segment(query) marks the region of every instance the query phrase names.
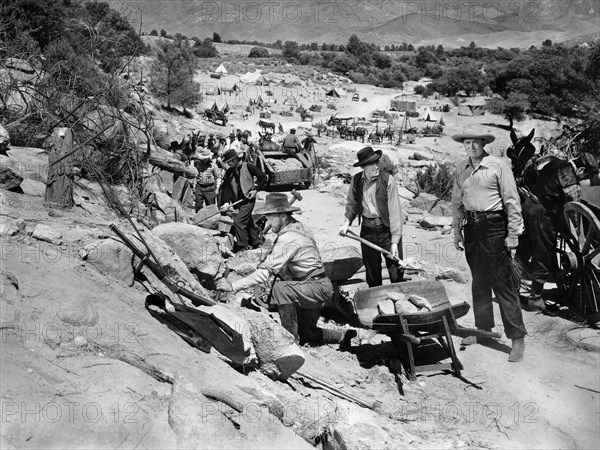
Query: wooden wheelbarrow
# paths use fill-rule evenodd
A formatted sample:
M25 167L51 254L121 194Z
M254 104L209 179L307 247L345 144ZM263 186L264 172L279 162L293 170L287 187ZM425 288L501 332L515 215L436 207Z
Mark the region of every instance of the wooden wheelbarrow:
M460 326L455 320L469 313L470 305L465 302L454 305L450 303L443 285L440 281L415 281L413 282L395 283L357 291L354 297L354 305L360 322L362 326L373 329L390 336L392 340L401 350L401 360L408 378L412 380L416 379L417 371L423 372L445 370L453 370L457 377L461 377L461 371L464 367L457 356L451 335L462 337L470 336L500 338L500 334ZM379 314L377 306L379 302L385 300L389 292L399 292L408 295L415 294L427 298L433 309L409 314ZM413 346L419 346L424 340L435 337L452 363L441 364L415 365Z

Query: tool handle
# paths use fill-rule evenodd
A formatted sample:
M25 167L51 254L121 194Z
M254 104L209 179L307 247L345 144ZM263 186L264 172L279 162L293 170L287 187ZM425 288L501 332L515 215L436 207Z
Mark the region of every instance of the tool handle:
M144 262L144 263L160 281L174 293L182 295L191 300L194 305L214 306L216 303L209 299L201 296L181 286L168 277L161 266L147 257L148 255L138 248L115 224L111 224L110 228L133 253Z
M217 303L221 302L222 291L218 290L216 293L215 298L215 302ZM230 272L230 268L228 266L225 270L222 278L226 279L228 276Z
M378 251L388 258L399 262L403 262L398 257L394 256L390 252L375 244L359 236L349 229L345 235L345 236L358 241L365 245L370 247Z

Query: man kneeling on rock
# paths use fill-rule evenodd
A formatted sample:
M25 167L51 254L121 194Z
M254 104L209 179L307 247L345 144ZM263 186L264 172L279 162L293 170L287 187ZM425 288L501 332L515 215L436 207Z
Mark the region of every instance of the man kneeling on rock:
M292 213L300 209L289 204L286 193L272 193L267 195L264 206L255 213L267 217L267 225L277 236L271 252L254 273L232 283L223 278L217 282L217 290L238 292L267 282L270 274L282 278L273 285L271 299L277 306L282 326L291 333L299 344L318 345L329 343L340 343L342 347L348 347L352 337L356 336L356 330L322 329L317 326L321 310L333 295L333 286L326 274L315 240L303 226L292 217Z

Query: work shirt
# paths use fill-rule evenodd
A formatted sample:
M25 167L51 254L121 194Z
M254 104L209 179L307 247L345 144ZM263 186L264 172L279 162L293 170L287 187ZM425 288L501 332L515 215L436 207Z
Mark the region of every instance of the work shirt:
M400 201L395 180L392 176L388 177L387 194L388 202L387 202L389 217L391 240L392 244L398 244L402 238L403 221ZM367 180L366 176L363 171L362 217L372 219L381 217L377 204L376 193L377 176L372 177L371 180ZM348 192L347 203L347 210L353 211L356 201L356 196L352 185ZM346 217L351 220L347 213Z
M216 182L219 176L219 170L214 162L210 159L211 160L199 160L195 161L195 166L198 171L197 183L201 185L205 185L212 184Z
M455 234L459 234L461 229L461 221L466 215L465 211L488 212L497 212L504 211L508 218L508 237L517 238L523 231L523 221L521 213L521 204L515 180L510 167L502 159L486 154L476 169L473 165L470 158L459 163L454 175L454 180L452 196L453 220L453 226Z
M296 150L301 148L302 146L300 141L297 135L289 133L285 138L282 145L283 148L295 149Z
M244 278L233 282L232 286L235 292L246 289L265 283L270 275L278 275L284 280L302 280L310 274L323 267L321 257L314 239L300 222L295 222L285 226L278 234L272 250L267 257L252 274Z

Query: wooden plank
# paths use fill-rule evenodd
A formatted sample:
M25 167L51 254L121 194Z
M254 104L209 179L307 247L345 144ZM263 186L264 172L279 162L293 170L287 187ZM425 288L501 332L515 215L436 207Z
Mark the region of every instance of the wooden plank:
M429 372L447 370L453 370L452 364L450 363L444 363L440 364L433 364L417 366L414 368L419 372Z

